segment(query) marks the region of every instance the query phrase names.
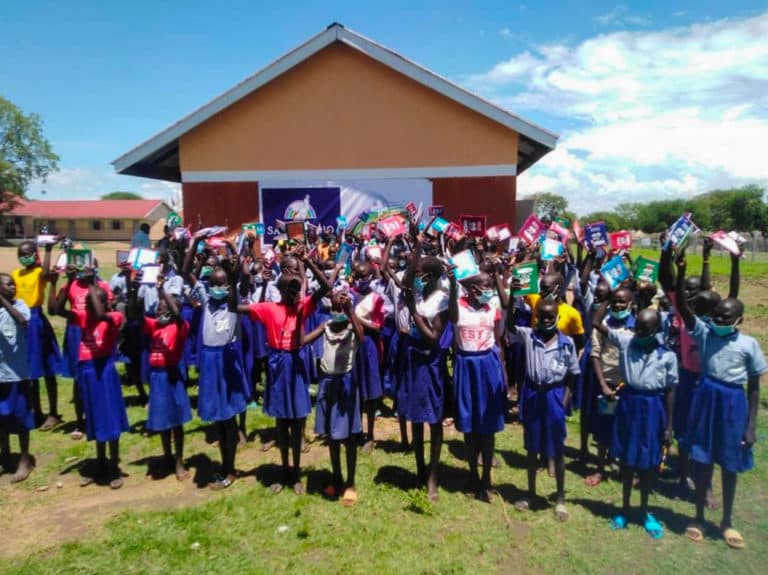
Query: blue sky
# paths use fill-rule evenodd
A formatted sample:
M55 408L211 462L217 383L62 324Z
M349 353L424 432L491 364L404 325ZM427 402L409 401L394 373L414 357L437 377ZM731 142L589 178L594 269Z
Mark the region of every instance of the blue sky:
M175 187L164 183L115 175L109 162L336 21L562 135L558 149L519 179L520 192L552 191L566 196L577 211L589 211L597 202L610 208L616 201L697 194L713 187L768 182L768 161L750 149L750 143L764 142L768 136L768 8L767 2L567 2L345 2L173 2L136 0L129 3L85 1L53 2L4 0L0 6L0 94L44 119L46 135L61 158L61 171L30 190L30 197L65 198L95 197L116 189L134 190L148 196L164 197Z

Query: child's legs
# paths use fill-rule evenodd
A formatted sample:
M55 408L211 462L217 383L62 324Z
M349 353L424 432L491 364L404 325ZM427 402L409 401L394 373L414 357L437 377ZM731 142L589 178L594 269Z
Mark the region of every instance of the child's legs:
M412 422L413 447L417 468L417 474L420 481L426 480L424 476L425 472L424 443L424 424L420 423Z
M738 474L721 468L721 475L723 498L723 514L721 524L722 529L730 528L731 526L733 506L735 498Z
M302 444L306 418L295 419L289 420L290 430L290 442L293 459L294 479L297 483L300 479L300 461L302 448Z
M344 441L346 454L347 470L347 474L346 487L354 487L355 483L355 479L357 455L357 446L354 438L350 437Z
M171 429L167 430L164 430L160 432L162 446L164 457L168 460L172 459L171 440Z
M554 460L555 474L557 493L557 501L560 503L564 502L565 496L565 491L564 487L565 481L565 458L562 452L560 454L555 456Z
M341 472L340 457L341 442L338 440L329 439L328 443L333 477L332 483L337 489L341 488L343 481Z
M48 409L49 416L59 418L60 414L58 412L58 395L57 380L55 376L45 376L46 391L48 399L49 411Z
M364 409L366 414L367 420L367 437L369 442L375 441L374 440L375 415L378 404L379 399L374 399L365 401L364 405Z
M184 433L183 426L178 426L173 428L172 432L175 450L175 456L177 464L183 462L184 440Z
M680 484L684 485L690 473L690 465L689 450L686 444L682 442L678 442L678 457L679 479Z
M639 476L641 495L641 512L644 516L648 511L648 505L649 497L655 481L656 475L656 470L652 467L651 469L640 471Z
M9 435L6 430L0 428L0 457L8 457L10 454L10 446Z
M429 467L428 490L431 493L437 490L437 481L440 458L443 440L443 427L441 422L430 424L430 460Z
M633 485L634 469L622 464L621 469L622 491L622 510L625 516L629 513L631 504L631 496Z
M237 422L235 416L222 422L223 440L221 438L219 443L224 445L225 449L222 453L222 471L225 476L234 476L235 472L235 458L237 446L238 436Z
M30 397L36 420L41 420L43 415L42 410L41 404L40 389L39 380L36 379L31 381L30 390Z
M528 492L530 497L536 497L536 478L538 466L538 454L534 451L528 451L526 458L526 465L528 485Z
M472 480L479 481L478 469L477 468L478 454L480 450L480 443L478 434L474 433L465 433L464 436L467 455L467 459L469 466Z
M84 408L77 378L73 379L73 401L75 409L77 429L82 431L84 428Z
M401 415L398 415L398 421L402 446L407 448L409 445L407 430L407 423L405 417Z
M491 473L493 456L495 445L495 434L491 433L491 434L479 434L480 446L480 450L482 454L483 468L481 483L486 490L490 488L491 484Z
M289 471L289 457L290 429L289 420L280 418L276 419L277 439L281 457L281 462L284 474L285 476Z
M696 522L703 522L705 517L704 512L706 505L706 496L708 487L711 483L714 466L711 464L705 464L694 461L692 463L692 469L695 486L696 510Z
M588 416L583 406L579 413L580 431L580 457L585 458L589 452L588 446L589 438L589 433Z

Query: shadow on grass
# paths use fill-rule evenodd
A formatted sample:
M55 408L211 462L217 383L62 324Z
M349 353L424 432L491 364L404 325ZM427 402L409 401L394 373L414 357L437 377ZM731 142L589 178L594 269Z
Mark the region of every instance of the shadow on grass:
M692 517L687 515L683 515L668 508L655 506L651 505L650 510L659 522L668 530L677 534L684 534L686 526L692 522ZM569 500L570 503L580 506L591 512L594 516L603 518L606 522L606 527L608 527L610 520L616 516L620 511L620 507L599 500L578 498ZM638 507L632 507L628 520L641 525L644 519L640 515ZM711 526L706 526L710 530Z
M373 479L374 483L386 485L397 488L401 490L406 491L419 488L421 484L416 474L402 467L389 465L385 465L378 468L377 472Z
M193 481L198 488L205 488L212 481L215 474L220 467L220 464L211 460L208 455L199 453L189 457L186 461L187 467L194 470Z

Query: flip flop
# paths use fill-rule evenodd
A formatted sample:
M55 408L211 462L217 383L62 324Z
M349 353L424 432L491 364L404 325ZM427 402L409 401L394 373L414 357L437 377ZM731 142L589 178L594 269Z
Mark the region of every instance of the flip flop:
M40 431L49 431L51 430L62 422L60 418L50 415L49 415L38 429Z
M303 483L299 481L300 482L296 482L293 486L293 490L296 495L302 495L306 494L306 489Z
M693 524L686 527L685 533L689 540L696 542L702 542L704 539L704 535L702 529L697 525Z
M78 441L76 440L81 440L84 436L83 432L79 430L76 430L71 432L70 437L73 440Z
M555 507L555 516L558 521L563 522L567 521L569 515L566 506L562 503L558 503Z
M530 502L526 499L520 499L514 503L514 507L517 511L522 512L526 512L530 510Z
M342 504L346 507L351 507L355 505L357 501L358 497L356 489L352 487L348 487L344 492L342 499Z
M121 477L115 477L117 478L112 479L109 484L110 489L115 490L119 489L123 487L123 481Z
M615 531L618 530L622 530L627 528L627 522L626 518L622 515L616 515L611 521L610 525L611 529Z
M223 490L228 488L234 483L234 479L230 479L229 477L216 477L215 480L208 484L208 487L212 490L218 491L219 490Z
M738 531L732 528L728 528L723 531L723 536L726 543L730 548L735 549L743 549L745 545L744 539Z
M662 526L651 513L646 514L646 519L644 523L644 527L647 533L654 539L659 539L663 537L663 528Z

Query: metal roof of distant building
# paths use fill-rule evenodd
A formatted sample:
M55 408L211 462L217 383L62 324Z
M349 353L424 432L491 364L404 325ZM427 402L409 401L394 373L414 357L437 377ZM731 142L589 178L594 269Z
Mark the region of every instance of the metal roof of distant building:
M31 201L23 199L18 199L15 206L6 213L10 215L50 219L142 219L147 217L161 204L165 204L164 200L158 199L126 200L93 200Z

